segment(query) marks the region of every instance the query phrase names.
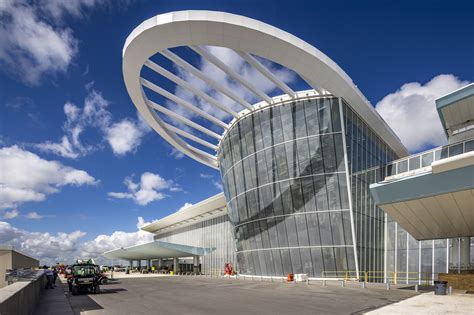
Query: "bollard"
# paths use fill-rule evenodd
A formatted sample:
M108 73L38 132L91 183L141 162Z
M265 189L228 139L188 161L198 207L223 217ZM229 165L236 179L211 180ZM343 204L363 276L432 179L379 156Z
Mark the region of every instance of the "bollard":
M284 278L281 278L281 283L284 283Z
M326 286L326 280L323 280L322 285L325 286Z
M364 282L366 281L362 282L362 288L365 289L366 287L366 282Z
M273 282L273 277L271 277L270 280L270 282L274 283Z
M448 290L448 294L451 295L453 294L453 290L452 286L449 286Z
M309 279L306 279L306 284L309 285Z
M344 287L345 285L344 280L342 280L341 283L341 287Z
M419 292L419 288L418 284L415 284L415 292L419 293L417 292Z
M386 290L390 290L390 282L387 282L386 285Z

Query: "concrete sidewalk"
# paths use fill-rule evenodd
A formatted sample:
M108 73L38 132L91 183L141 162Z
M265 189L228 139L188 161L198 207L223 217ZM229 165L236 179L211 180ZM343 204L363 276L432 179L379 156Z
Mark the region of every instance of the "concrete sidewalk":
M452 295L438 296L434 295L434 292L429 292L418 295L367 313L372 315L377 314L447 314L474 314L474 295L466 294L460 292L456 292Z
M40 297L39 301L34 312L35 315L48 315L63 314L65 315L74 314L68 298L67 297L68 288L66 284L62 283L61 279L58 278L55 289L50 289L44 290Z

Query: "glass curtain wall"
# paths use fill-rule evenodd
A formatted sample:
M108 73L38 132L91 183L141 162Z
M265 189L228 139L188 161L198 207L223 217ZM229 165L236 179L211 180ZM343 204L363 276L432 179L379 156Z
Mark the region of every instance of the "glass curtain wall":
M225 263L232 263L235 267L235 250L233 234L233 230L227 215L223 215L190 225L166 232L155 235L154 239L166 242L201 247L212 248L216 248L213 252L205 256L200 257L201 267L201 272L205 274L222 274L223 272Z
M338 97L321 97L296 101L273 106L254 112L236 122L221 141L218 156L225 195L227 202L230 220L234 226L238 264L242 274L273 276L285 276L289 273L305 273L312 277L330 277L347 275L346 271L356 271L353 244L341 122Z
M384 165L398 157L381 138L365 123L363 119L359 116L343 101L343 107L349 170L351 181L352 201L358 258L361 277L365 277L374 282L383 282L384 278L384 212L378 207L374 203L370 193L369 185L384 179Z

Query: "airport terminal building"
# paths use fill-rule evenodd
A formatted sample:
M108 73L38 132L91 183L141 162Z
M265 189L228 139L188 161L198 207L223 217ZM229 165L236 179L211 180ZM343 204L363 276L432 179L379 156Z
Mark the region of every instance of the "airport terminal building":
M155 234L154 242L106 252L105 257L120 259L158 261L172 258L174 267L188 270L186 262L193 258L191 270L221 274L225 263L231 263L241 275L283 277L290 273L303 273L312 278L352 278L380 282L433 280L436 273L447 272L452 268L471 269L470 239L474 234L474 157L473 153L474 85L453 93L454 97L441 98L438 111L451 143L447 146L412 156L347 75L336 63L313 46L290 34L262 22L228 13L205 11L181 11L156 16L140 24L128 37L123 52L123 71L128 93L141 115L153 129L176 149L199 162L220 171L224 192L148 225L142 229ZM273 96L261 89L253 80L213 54L210 46L223 47L236 54L263 79L274 84ZM225 73L237 88L231 89L193 65L191 53ZM289 69L311 88L297 91L271 71L269 65ZM432 185L415 195L409 194L420 187L417 181L425 175L436 176L425 180L432 182L440 176L453 185ZM183 78L182 72L189 73L214 91L199 88ZM174 86L193 96L194 102L173 91ZM449 229L441 225L446 219L453 224ZM413 204L431 205L418 211ZM399 188L411 186L409 192ZM462 109L463 115L455 114Z

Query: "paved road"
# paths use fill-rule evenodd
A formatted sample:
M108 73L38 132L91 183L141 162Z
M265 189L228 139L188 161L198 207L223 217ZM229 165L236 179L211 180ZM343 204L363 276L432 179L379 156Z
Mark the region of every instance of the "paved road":
M381 288L353 288L330 285L323 287L319 284L294 284L207 278L179 277L161 277L152 278L121 279L120 283L101 286L102 293L94 295L68 296L70 304L76 314L233 314L346 314L369 311L385 305L405 299L414 295L413 291L401 290L393 290L387 291Z

